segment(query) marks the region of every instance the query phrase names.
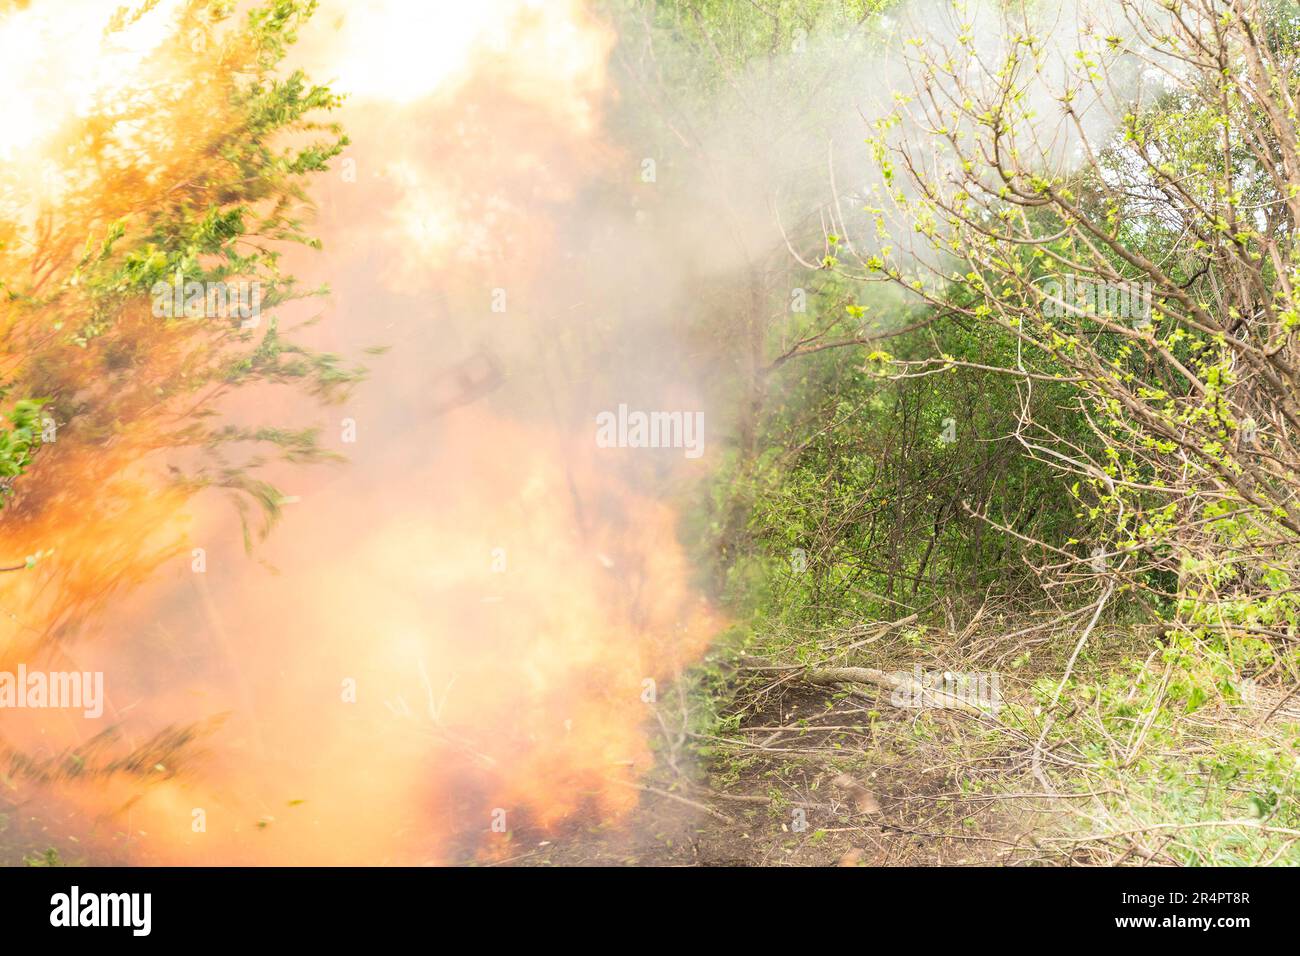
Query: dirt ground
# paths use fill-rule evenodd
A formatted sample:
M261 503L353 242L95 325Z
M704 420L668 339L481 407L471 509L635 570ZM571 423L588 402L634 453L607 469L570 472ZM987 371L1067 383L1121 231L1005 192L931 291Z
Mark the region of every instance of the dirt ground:
M917 713L873 705L871 700L792 684L763 702L725 741L694 740L704 751L693 770L675 773L666 760L643 785L640 803L629 819L610 825L571 824L559 832L545 833L525 826L510 834L511 848L490 865L531 866L886 866L909 865L980 866L1033 863L1037 853L1030 833L1042 820L999 794L982 792L983 777L997 772L996 760L985 761L968 744L971 717L954 713L930 714L918 735ZM945 765L953 752L968 752L977 759Z

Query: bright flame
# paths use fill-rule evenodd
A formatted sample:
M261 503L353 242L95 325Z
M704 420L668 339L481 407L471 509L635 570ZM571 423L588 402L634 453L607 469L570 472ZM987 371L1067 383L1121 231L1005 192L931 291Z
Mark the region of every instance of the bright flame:
M391 252L384 274L391 285L405 289L427 287L451 258L470 264L500 256L505 244L529 249L545 243L546 216L539 216L535 202L563 202L573 195L565 170L592 170L609 150L600 140L599 113L607 91L606 62L615 39L611 29L593 19L579 0L502 0L472 4L418 0L387 0L325 17L308 29L294 61L321 78L337 77L336 87L351 98L346 122L357 146L345 156L357 162L356 179L364 184L367 208L382 195L383 216L351 215L347 236L360 248L383 248Z
M188 552L171 563L174 593L160 603L157 589L125 602L108 619L118 640L78 650L77 667L105 670L115 715L142 729L228 713L202 742L204 753L144 760L144 777L105 772L103 754L80 765L87 784L61 790L71 812L66 831L150 863L289 863L446 862L506 853L512 843L490 829L498 810L509 827L551 827L579 812L589 822L620 820L636 803L635 781L652 763L644 731L659 689L702 651L718 625L713 614L688 585L689 567L676 541L672 510L628 491L553 435L529 431L482 414L466 414L444 437L453 452L427 474L392 475L383 488L402 507L379 515L342 490L317 496L271 547L288 580L252 575L234 547L209 554L209 578L190 574ZM47 714L18 714L5 732L48 756L90 729L53 724ZM126 741L137 748L149 744L149 731L135 730ZM203 810L203 830L193 830L194 810ZM206 540L202 520L193 540Z
M160 494L158 478L125 471L118 486L100 487L100 470L147 459L140 447L86 460L62 444L37 462L43 486L73 488L65 500L52 492L29 521L0 525L4 555L55 547L57 554L5 593L15 626L0 632L0 660L31 656L30 633L49 637L84 611L100 641L75 646L75 667L104 670L119 739L96 738L103 726L30 714L5 724L5 740L47 761L16 775L17 798L62 810L59 831L127 860L158 863L420 863L503 853L491 826L499 809L510 827L621 819L637 800L633 783L652 761L645 732L654 690L700 655L718 622L692 589L672 510L611 478L590 439L472 408L438 420L428 410L428 367L447 363L443 327L423 309L411 325L426 337L368 388L388 404L361 422L380 441L355 455L370 484L304 493L262 555L284 571L273 577L244 556L224 502L183 502ZM475 278L507 258L520 283L544 282L555 252L549 212L573 197L609 154L598 127L611 35L576 2L471 4L386 1L319 17L324 30L305 37L304 63L356 96L344 123L354 138L355 180L323 180L327 249L344 249L339 272L365 272L361 251L389 259L389 288L405 293ZM85 92L65 116L113 98L117 55L98 46L104 18L76 22L71 54L58 48L82 4L65 0L4 19L0 44L24 52L2 75L31 84L37 64L51 63L58 78L36 97L56 100L65 83ZM385 318L373 277L338 312L365 332ZM65 120L32 112L6 148L34 153ZM245 393L233 408L276 423L276 395ZM412 469L406 450L436 443L441 455ZM86 523L77 496L104 500L99 521ZM206 549L207 571L193 571L190 547ZM132 594L105 585L121 573ZM141 33L136 50L146 53L155 34ZM321 479L289 474L300 487Z

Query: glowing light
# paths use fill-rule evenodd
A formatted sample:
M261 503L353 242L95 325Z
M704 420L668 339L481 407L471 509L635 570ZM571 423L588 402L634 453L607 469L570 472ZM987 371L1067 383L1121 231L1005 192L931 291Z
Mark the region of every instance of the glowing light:
M493 0L468 4L459 0L378 0L335 13L325 12L307 32L302 52L295 59L357 100L380 100L392 104L409 104L436 92L447 93L468 76L473 65L487 62L495 73L514 77L523 89L532 88L537 101L548 101L584 115L589 111L578 99L603 87L603 70L611 38L588 18L577 0Z
M7 91L4 119L0 126L0 158L12 163L41 150L69 120L112 109L114 102L148 67L150 56L172 32L180 0L164 0L153 12L106 35L105 31L119 8L117 4L91 0L47 0L0 14L0 87Z

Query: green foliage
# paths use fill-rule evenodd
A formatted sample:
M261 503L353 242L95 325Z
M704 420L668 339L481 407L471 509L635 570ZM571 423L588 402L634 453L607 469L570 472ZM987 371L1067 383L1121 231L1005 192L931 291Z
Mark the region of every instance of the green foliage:
M50 847L41 853L24 857L23 866L41 868L62 867L67 865L62 859L57 849Z
M13 409L5 416L9 424L8 428L0 427L0 510L4 505L5 498L12 494L11 487L14 480L25 472L39 448L41 439L41 401L28 399L16 402Z
M923 85L870 130L882 206L868 208L881 243L856 255L833 233L807 259L821 267L788 283L808 290L808 312L792 314L779 294L753 295L755 314L783 316L759 343L766 365L734 391L740 418L757 409L753 441L740 440L707 490L694 533L719 568L715 579L741 621L739 646L788 665L824 661L841 634L865 622L917 614L919 622L876 653L923 655L962 605L1006 610L1014 633L1018 608L1080 611L1114 587L1112 648L1080 647L1079 666L1063 679L1078 632L1069 628L1006 651L1004 666L1030 682L1027 698L1004 709L1004 727L1070 758L1069 782L1098 793L1116 832L1156 827L1165 854L1188 865L1297 862L1297 726L1251 700L1253 681L1295 684L1300 568L1300 406L1300 304L1295 117L1276 107L1300 97L1300 26L1293 3L1225 7L1215 30L1182 26L1140 38L1137 48L1213 51L1149 90L1070 163L1052 157L1057 135L1043 135L1042 75L1057 77L1060 65L1044 35L1008 30L1002 50L970 28L945 48L923 37L911 65ZM701 88L722 91L764 71L820 23L840 30L886 5L659 4L654 24L683 36ZM1117 36L1102 51L1080 52L1064 105L1137 82L1141 63ZM1146 315L1124 315L1082 298L1052 310L1045 289L1081 277L1147 289ZM877 332L925 327L885 338Z
M135 447L141 456L162 448L198 450L200 456L184 455L190 474L177 483L192 489L220 485L263 505L273 500L247 472L266 461L256 453L239 462L219 453L222 446L282 445L283 434L273 427L229 431L213 423L212 406L233 388L293 385L324 401L337 401L364 376L364 369L294 342L275 315L277 308L308 295L280 267L286 244L318 245L308 231L307 180L324 172L349 141L326 116L342 102L329 88L310 83L301 71L283 72L279 65L302 24L316 8L315 0L271 0L237 12L235 3L190 1L176 20L187 41L163 46L173 61L157 65L170 81L125 90L112 116L89 116L67 133L68 147L60 156L68 191L51 214L41 253L48 275L35 284L17 244L0 245L0 279L9 294L3 321L9 347L22 363L8 388L20 396L41 395L59 424L59 447ZM152 303L159 287L240 283L260 289L260 315L254 324L237 314L157 317ZM30 465L36 444L25 427L14 427L0 456L0 487L5 493ZM320 459L294 439L286 451L293 460ZM142 7L134 17L163 15Z

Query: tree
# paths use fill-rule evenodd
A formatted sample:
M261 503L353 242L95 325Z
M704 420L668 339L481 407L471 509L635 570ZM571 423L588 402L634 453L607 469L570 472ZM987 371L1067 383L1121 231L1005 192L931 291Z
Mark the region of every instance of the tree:
M6 576L8 605L22 612L6 615L5 656L18 661L65 648L91 613L181 551L185 537L172 520L197 493L217 488L233 496L248 540L270 529L282 496L258 471L274 458L297 464L330 460L313 431L225 421L220 402L235 393L288 385L320 403L338 400L363 375L362 369L296 344L277 319L277 307L305 294L280 267L285 248L317 245L307 231L307 180L323 172L347 142L338 126L322 120L340 101L331 91L279 66L299 27L316 7L310 0L268 0L236 17L234 3L191 1L167 25L163 40L90 116L71 115L41 146L47 176L32 179L26 166L15 166L0 192L0 401L9 405L0 441L0 549L28 560L3 562L7 572L29 567L55 552L32 574ZM8 775L42 781L61 775L139 773L174 760L203 733L198 725L167 727L126 754L108 755L116 739L111 728L74 752L38 759L0 741ZM104 41L160 13L148 2L112 17ZM260 529L251 527L253 506L263 515Z
M177 549L177 540L147 544L145 531L202 489L222 489L234 496L251 540L249 503L261 508L264 534L279 511L280 494L256 472L269 459L260 448L297 463L327 460L312 431L223 423L217 404L233 391L279 384L296 386L324 401L339 399L362 372L336 357L299 347L279 324L275 308L304 294L279 264L289 244L316 245L306 230L306 180L322 172L348 142L337 126L320 119L340 103L331 91L279 66L315 3L308 0L269 0L236 17L234 3L192 0L165 27L164 39L85 116L71 114L40 143L29 143L4 188L0 224L0 329L4 333L0 400L12 403L0 436L0 543L11 554L59 548L42 635L61 633L107 595ZM104 32L105 45L163 14L150 3L116 12Z
M1048 24L1018 7L1008 14L993 50L971 19L958 25L950 45L913 48L910 89L898 111L877 124L875 143L891 212L914 222L917 241L859 260L864 280L897 283L933 306L1005 331L1019 343L1017 361L1002 367L1025 398L1014 433L1028 454L1069 476L1091 539L1036 543L1050 554L1040 570L1061 580L1097 580L1140 596L1194 637L1212 628L1216 646L1239 665L1260 640L1287 642L1295 631L1300 472L1297 450L1297 220L1300 173L1294 110L1299 83L1295 5L1264 0L1172 0L1159 6L1123 0L1113 20L1079 36L1075 51L1065 50ZM1065 383L1088 439L1063 437L1030 412L1034 390ZM937 354L908 370L958 367L962 357Z

